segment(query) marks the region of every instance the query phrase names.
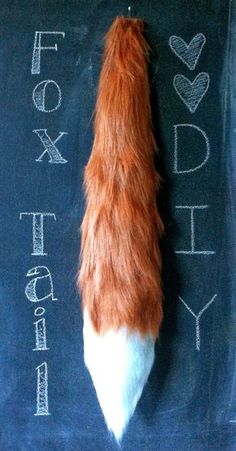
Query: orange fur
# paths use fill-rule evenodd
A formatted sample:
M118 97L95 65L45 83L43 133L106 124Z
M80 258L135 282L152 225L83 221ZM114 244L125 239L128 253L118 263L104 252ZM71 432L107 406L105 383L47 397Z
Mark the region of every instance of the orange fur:
M113 23L107 34L102 68L99 82L94 129L94 142L90 158L85 168L84 179L84 186L86 198L86 208L81 227L81 239L80 266L77 283L82 295L82 306L87 308L96 331L103 332L111 328L115 329L125 324L130 330L138 329L142 335L150 331L156 338L162 319L162 296L161 272L162 264L158 241L164 228L156 206L156 197L160 184L160 176L156 173L154 165L154 153L157 149L152 131L147 64L149 47L143 36L143 22L138 19L118 17Z

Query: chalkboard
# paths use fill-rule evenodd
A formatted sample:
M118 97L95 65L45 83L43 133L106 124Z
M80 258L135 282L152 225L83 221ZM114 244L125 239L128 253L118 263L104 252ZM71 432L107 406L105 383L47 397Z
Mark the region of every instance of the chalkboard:
M90 155L93 138L93 116L105 34L115 17L127 14L131 5L131 14L144 20L146 37L152 50L150 57L150 78L153 125L160 152L156 160L157 168L164 180L159 201L159 208L165 224L165 234L161 243L163 259L164 311L165 317L156 349L156 360L146 387L121 445L125 451L158 450L236 450L236 386L235 267L235 186L236 74L235 65L236 43L236 5L234 1L216 0L117 1L51 0L0 0L0 107L1 111L0 132L0 266L1 270L0 385L0 449L19 451L65 450L70 451L116 450L117 446L108 434L90 377L83 360L82 321L79 296L75 287L80 241L79 227L84 213L83 170Z

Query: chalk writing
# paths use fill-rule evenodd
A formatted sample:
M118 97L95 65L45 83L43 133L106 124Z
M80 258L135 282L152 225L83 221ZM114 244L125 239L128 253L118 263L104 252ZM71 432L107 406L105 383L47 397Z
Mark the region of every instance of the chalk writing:
M214 301L217 295L216 293L207 304L200 310L198 314L195 314L193 311L183 299L179 296L179 300L183 303L186 308L191 314L195 318L196 332L196 338L195 342L196 350L199 351L200 351L200 343L201 345L200 338L200 319L202 315L209 307Z
M51 274L49 270L46 266L37 266L30 269L27 273L27 277L36 276L26 285L25 292L26 297L32 302L40 302L49 298L53 301L59 300L54 296L53 283ZM40 293L44 293L44 295L39 297L37 293L37 288Z
M33 251L31 255L39 256L40 255L46 255L48 254L44 252L44 218L47 217L52 217L56 222L56 217L54 213L46 212L21 212L20 215L20 221L22 218L22 216L26 215L31 216L32 214L32 229L33 247Z
M25 295L30 302L36 303L48 300L55 301L59 300L55 296L51 273L47 266L37 265L28 270L26 276L32 278L27 284L25 288ZM40 82L34 87L32 94L33 103L39 112L48 113L58 110L62 101L62 96L60 86L53 80L48 79ZM44 256L48 255L44 249L44 221L46 217L52 218L56 222L56 216L54 213L38 211L36 212L20 212L20 221L24 215L32 216L32 233L33 251L31 255L36 256ZM61 154L56 144L68 132L60 131L56 139L52 139L49 135L46 128L39 128L32 130L39 138L45 150L41 154L35 161L42 162L47 154L49 163L60 164L68 163L67 161ZM34 37L34 41L31 70L32 75L40 74L41 70L41 51L58 51L57 44L49 45L42 44L42 37L46 38L53 37L65 37L65 33L60 31L36 31ZM37 375L37 386L36 411L35 416L50 415L48 404L48 365L46 361L36 367ZM47 345L47 339L46 320L44 315L46 312L45 308L40 306L34 309L34 316L38 319L32 323L35 325L35 347L32 351L47 351L50 349Z
M43 161L43 156L48 153L50 160L49 158L49 163L60 164L67 163L67 159L63 158L58 149L55 145L64 135L69 134L66 132L62 132L60 131L58 136L56 139L52 140L48 134L46 129L36 129L32 131L40 138L40 140L45 148L44 152L34 161L41 162Z
M192 255L197 254L203 254L208 255L215 254L215 251L209 250L196 250L195 247L195 229L194 214L195 210L199 210L208 208L208 205L197 205L193 206L177 206L174 208L179 209L186 209L190 210L191 226L191 250L179 250L175 251L175 253L182 254L188 254Z
M181 74L175 75L173 82L174 87L178 95L187 107L191 113L194 113L202 99L205 95L209 87L210 78L208 74L203 72L197 75L193 82L192 82L187 78Z
M45 308L41 307L37 307L34 311L34 315L36 316L40 316L44 314L45 312Z
M46 329L45 318L42 318L34 322L35 328L35 332L36 348L33 349L33 351L42 351L49 350L49 348L47 346Z
M56 110L60 107L62 99L62 96L60 88L58 84L53 80L46 80L42 81L36 85L33 91L32 98L35 106L39 111L48 113L52 112ZM49 87L54 87L54 90L56 90L57 97L57 101L53 107L49 109L46 108L46 101L45 103L46 95L46 88Z
M193 124L175 124L174 127L174 173L188 173L193 172L201 168L205 165L209 158L210 154L210 145L209 140L205 132L199 127ZM191 168L185 169L180 170L178 167L178 147L179 143L178 136L179 130L182 129L183 131L187 129L185 128L189 128L195 132L193 133L199 133L203 137L206 148L206 152L205 157L201 163Z
M37 409L35 414L33 415L37 416L46 415L50 415L49 411L48 400L48 367L46 362L44 362L37 367L36 366L37 376Z
M32 59L31 73L34 74L40 74L41 64L41 50L51 50L58 51L57 44L56 42L54 46L42 46L41 43L42 35L52 35L57 36L55 35L60 35L64 38L65 37L65 33L64 32L56 31L36 31L35 34Z
M204 45L206 41L204 34L198 32L192 39L188 45L181 37L173 35L169 39L169 43L170 47L175 54L183 63L187 65L190 70L194 70L196 66L202 51Z

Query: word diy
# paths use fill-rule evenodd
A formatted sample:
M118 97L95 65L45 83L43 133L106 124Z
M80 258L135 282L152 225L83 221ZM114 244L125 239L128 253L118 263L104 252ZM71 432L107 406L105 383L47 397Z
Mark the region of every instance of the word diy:
M206 132L196 125L192 123L178 123L173 126L174 130L174 164L173 173L178 174L189 174L201 170L207 164L210 157L210 143ZM205 72L201 72L196 75L193 81L181 74L176 74L173 80L173 86L177 95L187 108L191 114L194 114L207 93L210 82L209 74ZM206 38L201 32L194 36L188 45L181 37L174 35L169 38L169 44L170 48L174 53L190 71L195 70L204 46L206 42ZM210 255L215 254L215 250L200 250L196 248L195 233L195 227L196 215L210 207L207 205L175 205L176 210L190 216L190 234L191 238L189 250L176 250L176 254L192 255ZM201 143L201 147L205 148L205 153L196 166L180 168L180 154L183 154L183 149L181 153L181 143L187 135L192 137L193 143L197 138ZM182 297L178 298L195 320L196 333L195 346L197 351L200 351L200 319L203 314L214 301L217 295L216 293L212 297L198 313L193 312L193 311Z

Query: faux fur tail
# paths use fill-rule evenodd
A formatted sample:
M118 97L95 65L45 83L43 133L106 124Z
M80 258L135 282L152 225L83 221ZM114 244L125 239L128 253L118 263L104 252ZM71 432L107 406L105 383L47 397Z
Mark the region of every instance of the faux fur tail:
M138 19L118 17L113 23L107 34L97 98L92 152L84 173L84 186L86 198L86 208L81 227L81 240L80 267L78 277L78 286L81 292L84 317L84 358L91 375L103 413L109 429L120 439L140 397L154 361L154 344L158 334L163 315L162 307L161 260L159 245L159 239L163 231L163 224L156 207L156 199L160 184L160 176L156 173L154 165L154 153L157 149L152 131L147 64L148 54L148 45L143 36L143 22Z

